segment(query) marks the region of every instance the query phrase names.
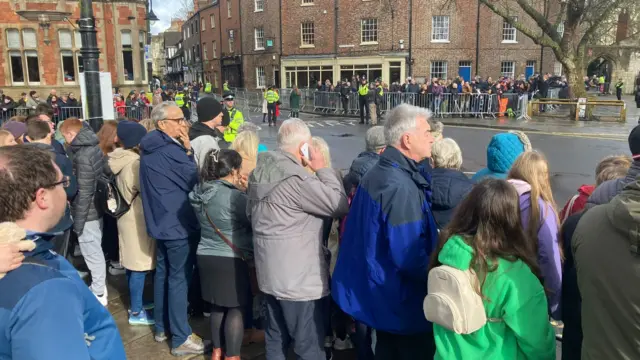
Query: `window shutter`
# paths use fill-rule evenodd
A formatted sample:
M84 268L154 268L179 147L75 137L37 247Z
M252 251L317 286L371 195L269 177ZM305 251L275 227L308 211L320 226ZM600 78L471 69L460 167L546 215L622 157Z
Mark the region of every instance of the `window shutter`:
M8 48L13 49L19 49L20 47L20 40L19 31L16 29L8 29L7 32L7 44Z
M82 41L81 40L81 35L79 31L74 31L75 43L75 47L77 48L81 48Z
M121 42L123 46L131 46L132 44L131 33L128 31L122 31L121 34Z
M59 45L60 49L70 49L73 47L71 33L69 30L59 30Z
M36 33L34 29L23 29L23 44L25 48L37 48L37 44Z

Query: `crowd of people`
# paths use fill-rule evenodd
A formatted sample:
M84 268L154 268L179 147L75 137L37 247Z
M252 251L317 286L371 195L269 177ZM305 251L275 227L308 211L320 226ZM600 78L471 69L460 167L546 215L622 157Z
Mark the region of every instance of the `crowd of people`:
M366 147L344 175L331 166L331 148L298 118L286 119L278 127L277 148L268 149L262 144L255 124L237 120L232 97L221 103L208 95L197 102L198 123L190 124L182 108L170 100L154 104L150 119L143 124L128 120L106 122L98 132L77 117L67 118L58 129L62 140L56 140L51 106L21 122L11 122L0 135L0 300L5 304L0 311L0 357L8 359L126 359L121 337L108 309L107 262L118 263L127 279L130 298L128 313L130 326L153 326L155 342L167 342L174 356L212 352L212 360L239 360L243 343L265 340L267 359L284 360L291 346L300 360L327 360L334 350L355 346L358 359L556 359L556 338L553 322L564 321L563 359L640 358L635 336L640 292L628 285L638 274L637 213L640 206L640 125L629 134L630 155L608 155L595 168L594 185L583 185L564 207L558 207L551 190L548 161L522 131L494 134L487 148L487 166L470 179L462 171L462 151L454 139L446 137L430 110L404 103L389 111L383 125L369 128L365 138ZM212 340L208 342L192 332L189 316L209 316ZM87 286L72 263L75 243L91 277ZM153 276L153 299L144 299L145 282Z

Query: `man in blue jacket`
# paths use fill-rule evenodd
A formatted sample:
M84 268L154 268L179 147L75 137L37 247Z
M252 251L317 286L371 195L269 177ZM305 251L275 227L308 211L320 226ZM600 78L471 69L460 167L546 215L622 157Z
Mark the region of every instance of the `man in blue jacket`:
M71 264L51 250L52 228L59 222L65 211L67 195L65 191L70 181L54 163L50 151L27 145L0 148L0 222L12 222L26 231L27 239L35 241L36 246L34 250L26 253L23 264L0 279L0 358L19 360L52 359L91 360L126 360L124 347L116 325L108 310L102 305L80 278Z
M427 271L430 255L437 243L437 228L430 209L430 185L421 172L418 163L431 155L431 146L434 140L430 124L431 111L403 103L389 113L384 129L387 147L376 164L364 175L353 199L343 235L338 258L333 277L332 290L333 298L341 309L358 321L375 329L377 335L376 358L404 360L433 358L435 347L432 332L432 326L424 317L422 306L423 300L427 293Z
M170 325L172 355L179 356L204 353L204 345L202 339L192 333L188 320L188 290L194 268L196 248L200 237L199 223L188 199L188 194L198 182L196 163L189 139L187 122L182 111L175 103L166 102L154 107L150 117L158 130L148 133L140 143L142 150L140 165L140 190L148 234L157 241L157 261L154 288L155 339L159 342L166 340L165 326Z

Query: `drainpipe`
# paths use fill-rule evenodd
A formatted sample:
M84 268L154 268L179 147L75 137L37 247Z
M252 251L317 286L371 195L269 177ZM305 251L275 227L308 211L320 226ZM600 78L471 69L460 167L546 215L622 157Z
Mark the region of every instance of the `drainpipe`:
M334 0L334 51L335 57L337 57L338 51L338 10L339 12L338 5L338 0Z
M223 59L222 52L223 47L222 42L222 19L221 15L222 13L221 9L222 5L220 0L218 3L218 23L217 25L219 32L220 47L218 48L216 43L216 49L217 51L219 48L220 53L219 60L219 66L220 76L219 80L221 84L219 82L219 89L220 95L223 95L223 88L222 83L223 85L225 80L222 65L222 57Z
M280 0L279 3L279 21L280 19L279 26L279 43L280 43L279 47L279 51L278 66L281 67L281 59L283 52L283 41L282 20L282 0ZM284 73L284 71L281 71L280 74L281 78ZM283 81L280 81L281 86L283 85Z
M407 64L408 74L409 76L413 76L412 71L412 10L413 0L409 0L409 30L408 34L409 58Z
M475 58L476 56L475 67L475 72L474 76L478 74L479 74L479 58L480 48L479 50L480 42L480 19L481 5L480 0L477 0L477 11L476 32L476 51Z

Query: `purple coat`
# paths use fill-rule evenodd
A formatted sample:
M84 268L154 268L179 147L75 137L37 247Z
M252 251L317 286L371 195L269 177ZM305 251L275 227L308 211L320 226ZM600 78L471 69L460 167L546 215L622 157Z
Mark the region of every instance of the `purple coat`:
M562 268L560 252L558 241L558 223L552 206L539 198L538 203L540 210L540 218L542 222L538 230L538 254L537 259L543 278L545 290L547 291L547 296L550 313L554 319L560 320L560 306L562 282ZM516 189L520 197L521 220L525 229L527 228L531 209L530 185L524 181L511 179L509 181Z

